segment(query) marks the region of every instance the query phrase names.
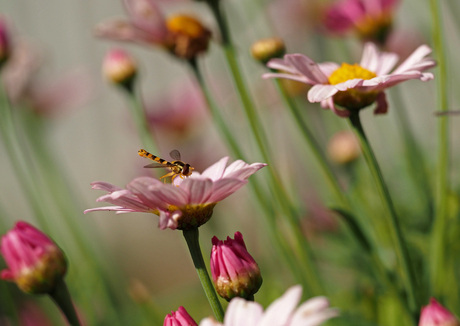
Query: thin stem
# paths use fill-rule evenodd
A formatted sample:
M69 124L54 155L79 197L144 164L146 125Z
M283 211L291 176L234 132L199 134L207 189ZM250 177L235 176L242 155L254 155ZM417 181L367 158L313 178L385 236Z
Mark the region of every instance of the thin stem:
M304 121L300 113L298 108L291 97L286 92L282 84L280 79L275 79L275 84L278 91L287 108L289 109L297 125L314 156L327 183L340 205L345 209L350 209L350 204L330 166L321 147L308 126Z
M433 225L430 258L430 270L432 294L437 295L442 294L444 281L443 271L446 266L446 254L445 243L448 213L447 210L448 200L449 174L448 176L449 164L449 123L448 116L441 116L437 118L438 120L438 159L437 172L436 195L435 220ZM438 107L439 111L444 112L448 111L449 105L448 101L447 62L443 29L443 20L441 14L441 5L440 1L434 0L430 0L430 5L432 16L432 24L434 45L434 49L437 56L438 69L437 84Z
M63 278L60 278L54 290L51 292L49 294L52 299L58 306L61 310L65 316L70 326L79 326L81 325L71 299L71 297L66 284Z
M234 47L232 43L227 23L219 7L220 1L209 1L208 3L213 12L220 29L222 37L222 44L226 60L229 68L233 82L238 94L248 122L261 154L263 158L268 165L270 186L275 195L275 199L286 217L293 240L293 245L301 265L304 270L306 279L308 280L309 286L314 295L325 293L317 271L313 261L313 255L309 244L303 233L301 232L297 217L297 214L291 199L287 193L276 170L276 165L270 154L267 138L260 119L258 118L256 110L243 78L240 68L237 61Z
M207 298L215 316L217 321L222 322L224 317L224 312L220 302L218 298L212 282L207 271L205 263L202 254L199 243L199 232L198 228L191 228L193 229L183 231L183 234L188 246L193 262L201 282L203 288Z
M140 140L142 144L148 151L157 152L158 151L150 125L147 120L143 101L140 89L135 87L135 83L129 87L125 88L131 101L131 111L134 122L139 135Z
M276 220L276 213L269 198L262 189L259 181L254 177L249 184L257 199L261 208L264 212L263 216L265 217L268 225L269 237L274 240L276 250L280 256L284 258L290 269L297 281L303 285L306 293L310 292L308 283L305 278L305 274L300 270L298 262L289 246L279 231ZM189 62L196 78L199 83L208 106L214 121L217 125L217 129L221 132L224 139L227 143L233 155L245 161L247 161L238 144L227 124L220 110L215 103L198 66L196 60L192 60Z
M416 289L414 273L411 267L410 259L406 243L404 239L395 208L391 199L391 197L382 175L380 168L363 129L359 115L359 112L353 112L349 118L352 126L360 141L363 153L375 182L383 204L389 213L390 229L392 233L396 253L404 274L403 279L405 286L412 315L418 312L419 307L417 303L415 289Z

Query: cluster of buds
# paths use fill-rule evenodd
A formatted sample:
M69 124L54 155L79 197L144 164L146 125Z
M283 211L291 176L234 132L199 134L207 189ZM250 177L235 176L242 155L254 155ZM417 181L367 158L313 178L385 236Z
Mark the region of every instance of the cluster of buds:
M1 239L1 246L0 251L4 258L9 269L2 270L0 276L2 279L15 282L23 292L33 294L40 294L49 293L54 290L58 281L63 278L67 270L67 262L64 254L58 246L45 234L26 222L20 221Z

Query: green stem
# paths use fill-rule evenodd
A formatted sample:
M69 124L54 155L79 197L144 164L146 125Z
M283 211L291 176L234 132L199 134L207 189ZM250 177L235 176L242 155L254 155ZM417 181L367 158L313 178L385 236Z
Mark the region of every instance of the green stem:
M80 326L80 322L79 320L73 304L71 298L70 294L63 278L60 278L54 290L49 293L49 294L52 299L57 305L61 310L67 319L69 325L74 326Z
M269 197L263 192L260 184L257 178L252 179L249 184L259 203L261 208L264 212L264 216L268 225L269 238L274 239L276 251L285 260L296 279L296 281L304 286L306 292L308 293L309 289L304 273L300 270L297 261L288 245L283 237L280 233L277 225L275 211ZM233 155L245 161L247 161L236 140L228 126L220 110L215 103L198 66L196 60L191 60L189 63L196 78L200 86L214 121L217 125L218 132L221 132L224 139L227 143Z
M199 232L198 228L193 228L189 230L183 230L183 235L187 243L193 262L199 277L205 293L211 307L215 316L217 321L222 322L224 317L224 312L220 302L218 298L212 282L207 271L205 263L202 254L199 243Z
M331 168L321 148L321 147L308 126L304 121L294 101L286 92L280 79L275 79L275 84L278 91L287 108L289 109L297 125L314 156L329 186L337 200L344 209L350 209L350 204Z
M444 280L445 278L443 272L446 267L446 254L447 250L445 241L446 235L448 212L447 208L448 200L449 174L448 176L449 164L449 125L448 116L440 116L438 119L438 159L437 172L436 195L435 220L433 225L430 258L430 265L431 287L433 295L440 295L443 291ZM449 107L448 99L447 62L443 29L443 20L441 14L441 6L440 1L434 0L430 0L430 5L432 16L432 22L434 46L434 51L437 56L438 69L437 84L438 107L440 112L447 112Z
M209 1L208 3L213 12L220 29L222 37L222 44L226 60L229 67L235 88L236 88L248 122L261 154L263 158L268 165L270 186L275 195L275 199L286 217L293 240L293 246L304 272L310 288L314 295L323 294L325 293L317 271L313 261L313 257L309 243L300 229L296 211L292 202L286 191L276 170L276 165L269 152L268 142L260 119L258 118L256 110L244 81L240 68L236 59L235 50L232 43L227 23L219 7L220 1Z
M363 129L359 115L359 112L353 112L349 118L352 126L360 141L364 157L368 165L375 182L383 204L389 214L390 229L392 233L396 254L403 271L403 280L405 285L408 302L412 314L417 313L419 306L417 303L415 289L416 289L415 278L410 261L409 254L407 248L398 219L397 214L387 187L385 183L378 163Z
M135 82L130 86L125 88L131 101L131 113L142 144L147 150L158 154L158 150L154 139L154 135L151 129L150 125L147 120L143 101L140 89L135 87Z

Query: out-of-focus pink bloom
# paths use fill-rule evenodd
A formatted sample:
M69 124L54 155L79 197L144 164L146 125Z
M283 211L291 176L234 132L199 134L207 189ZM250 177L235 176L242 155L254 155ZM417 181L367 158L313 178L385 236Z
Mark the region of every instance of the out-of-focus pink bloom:
M342 0L334 4L326 11L325 18L325 25L328 30L337 34L342 34L352 30L356 32L360 38L366 41L372 41L380 44L384 44L391 30L392 24L392 17L395 7L399 0Z
M24 302L26 303L21 303L18 309L18 317L20 326L52 326L51 322L46 315L44 311L41 310L39 306L32 302Z
M198 227L205 223L211 218L214 206L219 202L232 194L246 184L249 177L267 164L262 163L248 164L240 160L234 162L227 167L226 166L229 157L225 157L208 168L201 174L194 171L192 175L183 179L175 177L174 184L166 184L157 179L149 177L140 177L133 180L123 189L105 182L93 182L91 188L108 191L107 195L99 197L96 201L108 202L118 206L101 207L85 210L85 213L93 211L114 211L118 213L137 212L153 213L159 216L159 229L167 228L183 230Z
M329 308L329 301L324 297L315 297L305 302L296 308L301 299L302 289L299 284L288 289L283 296L273 302L264 312L262 306L258 303L249 301L239 298L232 299L226 311L223 324L217 322L211 318L207 318L202 320L199 325L204 326L277 326L281 325L286 326L318 326L330 319L338 316L338 310Z
M172 311L171 314L166 315L163 326L198 326L197 324L184 308L184 307L180 306L177 311Z
M384 90L407 80L416 79L426 81L434 78L433 73L422 72L435 66L435 60L425 57L432 52L428 46L422 45L397 68L390 73L398 61L398 57L395 53L380 52L373 43L365 43L363 54L360 64L351 65L344 63L340 66L335 63L329 62L318 64L308 57L301 54L286 54L283 59L273 59L268 62L267 67L284 71L283 73L265 73L262 78L284 78L299 81L313 86L308 93L308 101L313 102L321 102L321 106L325 109L330 109L340 117L348 117L351 111L359 110L376 102L377 106L374 112L378 114L386 113L388 108ZM346 110L339 110L336 105L342 106Z
M107 53L104 59L102 69L104 77L111 82L117 84L124 84L131 83L137 72L137 65L134 59L129 53L122 49L113 49L108 52Z
M103 22L96 26L95 32L97 36L104 38L120 41L134 42L144 45L156 45L165 48L180 57L189 59L206 50L211 34L199 21L192 17L183 15L173 16L167 19L165 18L158 5L157 0L123 0L129 18L127 21L122 19L112 19Z
M460 323L456 317L448 310L440 304L433 298L431 298L429 305L422 308L419 322L419 326L459 326Z
M67 268L67 262L64 254L60 249L47 235L25 222L20 221L15 224L14 228L2 237L0 251L3 256L8 268L1 271L0 276L2 279L15 282L22 291L35 294L44 293L48 293L54 289L57 281L65 275Z
M147 104L147 118L150 124L154 127L153 130L160 128L163 130L159 134L163 133L163 131L167 131L174 132L180 135L187 131L194 126L201 126L206 115L206 105L202 96L202 93L198 86L194 84L192 86L181 83L176 83L174 90L174 94L168 93L161 97L158 102Z
M9 57L11 48L9 31L6 23L2 17L0 17L0 67L2 67Z
M214 284L216 289L220 296L224 298L228 301L235 297L239 297L247 299L251 299L258 290L262 284L262 278L258 264L248 252L245 245L241 232L235 232L234 240L227 236L227 240L223 241L214 236L212 239L212 248L210 266Z

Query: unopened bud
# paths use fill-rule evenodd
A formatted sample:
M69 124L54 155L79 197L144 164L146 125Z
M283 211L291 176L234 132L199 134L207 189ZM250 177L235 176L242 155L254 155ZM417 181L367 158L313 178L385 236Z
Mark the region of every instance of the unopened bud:
M460 322L458 320L452 313L440 304L433 298L431 298L429 305L422 308L419 322L418 326L460 326Z
M340 131L333 136L328 145L328 152L330 157L335 163L343 165L350 163L357 159L360 155L361 151L359 143L355 136L352 132L348 131Z
M184 307L180 306L177 311L172 311L170 315L169 313L165 318L163 326L198 326L197 324L184 308Z
M262 39L254 43L251 48L251 53L254 58L261 63L265 64L271 59L276 58L280 58L284 55L286 50L283 40L279 38L275 37L271 38Z
M111 82L120 85L130 85L135 77L137 72L137 67L136 63L130 54L125 51L121 49L113 49L107 53L104 59L103 66L103 75Z
M241 232L236 232L233 240L228 236L226 241L219 241L217 237L213 237L212 242L211 262L210 263L212 275L216 290L220 296L229 301L234 297L239 297L247 299L252 299L254 295L258 291L262 284L262 279L259 267L251 255L247 251Z
M177 15L170 17L167 21L167 28L170 33L170 46L172 53L181 58L190 59L194 58L199 54L206 51L208 47L211 33L207 28L202 25L200 21L192 17L184 15Z
M32 294L40 294L49 293L54 290L58 281L63 278L67 270L67 262L64 254L61 250L47 235L25 222L19 221L7 234L2 237L0 251L3 256L8 268L1 271L0 278L15 282L22 291Z

